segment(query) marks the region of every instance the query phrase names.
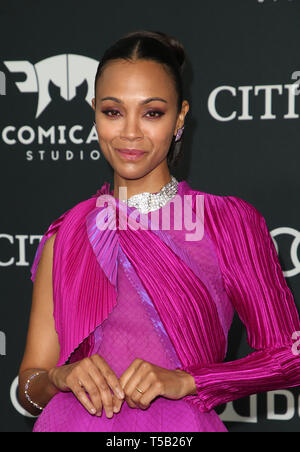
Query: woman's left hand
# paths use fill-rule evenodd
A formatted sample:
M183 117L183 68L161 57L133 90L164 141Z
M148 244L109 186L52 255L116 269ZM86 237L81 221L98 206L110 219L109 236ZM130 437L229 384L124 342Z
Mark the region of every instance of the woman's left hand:
M131 408L136 408L147 409L152 401L158 396L161 396L172 399L180 399L187 395L195 393L196 388L194 378L189 374L180 370L171 370L163 368L141 359L137 358L130 365L121 376L119 380L125 394L125 399ZM115 403L119 409L124 400ZM136 388L137 386L143 393L138 392Z

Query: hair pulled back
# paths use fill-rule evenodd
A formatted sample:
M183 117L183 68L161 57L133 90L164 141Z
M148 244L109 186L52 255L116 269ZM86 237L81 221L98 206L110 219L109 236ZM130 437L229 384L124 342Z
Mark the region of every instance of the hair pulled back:
M185 52L181 43L173 37L162 32L158 31L153 31L141 30L128 33L121 38L105 51L99 63L96 74L94 87L96 95L97 82L103 71L107 63L113 60L122 59L130 61L134 61L139 59L152 60L162 64L172 77L177 94L177 109L179 114L181 109L183 98L183 79L182 77L185 64ZM167 163L169 168L177 166L178 162L182 155L183 147L183 134L180 140L176 142L174 135L167 155Z

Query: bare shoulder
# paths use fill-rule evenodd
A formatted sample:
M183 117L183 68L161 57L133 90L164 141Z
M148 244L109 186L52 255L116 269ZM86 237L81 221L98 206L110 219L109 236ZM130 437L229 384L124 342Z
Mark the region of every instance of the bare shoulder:
M54 234L53 234L46 240L45 245L45 247L47 243L48 248L53 248L55 240L57 233L56 231Z
M52 271L53 256L54 246L54 245L57 232L56 232L48 238L45 242L42 250L40 259L38 264L34 285L35 288L38 284L42 276L43 281Z

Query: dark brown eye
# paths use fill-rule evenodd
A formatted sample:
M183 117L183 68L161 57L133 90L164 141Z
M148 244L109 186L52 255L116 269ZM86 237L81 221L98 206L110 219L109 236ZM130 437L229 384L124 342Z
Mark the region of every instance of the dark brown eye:
M152 120L152 118L155 119L161 117L164 113L160 111L156 110L152 110L146 113L148 115L149 113Z
M112 116L113 117L118 116L116 115L120 112L116 110L104 110L101 112L110 117ZM111 113L113 114L110 114Z

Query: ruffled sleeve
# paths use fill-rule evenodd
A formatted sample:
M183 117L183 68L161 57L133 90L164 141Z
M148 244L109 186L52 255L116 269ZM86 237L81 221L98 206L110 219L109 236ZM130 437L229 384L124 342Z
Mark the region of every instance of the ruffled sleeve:
M295 336L300 334L300 326L299 317L292 293L285 280L273 241L264 218L254 206L240 198L228 196L222 197L213 195L205 210L205 226L215 242L225 289L232 303L247 331L247 339L250 346L254 351L244 358L229 362L217 363L204 367L179 367L194 376L197 389L197 396L186 396L204 412L224 403L253 394L300 385L300 358L295 346Z

